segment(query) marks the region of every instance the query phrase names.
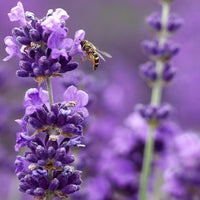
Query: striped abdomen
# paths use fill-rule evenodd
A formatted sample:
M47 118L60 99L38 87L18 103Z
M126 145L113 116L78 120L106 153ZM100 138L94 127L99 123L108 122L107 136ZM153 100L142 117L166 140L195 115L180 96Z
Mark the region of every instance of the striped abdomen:
M93 52L94 62L93 68L95 71L98 67L99 63L99 57L97 53L95 52Z

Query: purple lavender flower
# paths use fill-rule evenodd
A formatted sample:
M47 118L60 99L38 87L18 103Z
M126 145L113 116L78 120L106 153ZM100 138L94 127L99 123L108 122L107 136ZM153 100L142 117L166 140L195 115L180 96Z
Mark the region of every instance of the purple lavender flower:
M74 103L76 104L72 107L72 111L73 113L77 112L81 112L85 118L86 117L89 115L88 111L85 107L88 103L89 98L87 93L82 90L78 90L75 86L71 86L65 91L64 96L64 100L66 101L62 102L67 104Z
M80 30L76 31L74 39L74 42L72 47L69 53L69 55L73 57L74 56L79 53L81 54L81 55L83 59L84 53L83 54L81 46L80 41L83 40L84 40L85 35L85 31L83 30Z
M71 48L73 41L72 39L66 37L67 34L65 30L61 29L56 32L53 32L50 36L47 43L48 48L52 49L51 56L54 59L56 59L60 57L61 56L66 57L64 58L68 59L67 50Z
M146 79L151 82L156 81L158 77L158 75L156 71L156 68L155 63L151 62L148 62L146 63L142 65L141 65L140 69L142 76Z
M54 196L63 197L67 198L69 194L73 193L79 190L79 186L82 182L80 176L81 172L76 170L72 167L68 166L74 161L74 157L71 155L69 150L70 144L68 139L52 140L51 139L48 134L45 134L42 136L43 140L38 135L29 142L28 146L30 150L25 153L24 157L18 156L15 162L17 176L20 181L19 191L20 191L36 197L42 199L45 197L48 191L51 191ZM52 176L50 179L48 174L48 170L52 170Z
M144 51L150 58L154 60L158 60L159 59L163 61L167 61L169 60L179 52L179 46L176 44L170 41L167 41L163 44L165 45L160 46L158 41L156 40L152 41L144 41L143 43L143 47Z
M149 84L151 86L156 82L159 76L156 70L156 63L151 61L147 62L142 65L141 64L140 70L141 74L144 78ZM171 81L175 75L176 71L174 67L172 67L169 63L165 63L163 67L162 77L163 81L163 82L167 83Z
M21 126L21 131L17 132L17 138L15 148L16 151L23 147L27 146L28 150L25 151L24 156L17 156L15 163L17 176L20 181L19 191L31 195L35 198L40 199L68 198L69 195L79 190L79 186L82 182L80 178L81 172L70 166L75 159L70 150L71 147L84 147L81 138L83 134L84 119L89 115L86 106L89 100L87 93L72 86L67 89L64 95L64 101L61 103L54 103L53 94L50 77L62 76L61 74L75 69L79 64L70 62L74 57L68 53L73 51L79 54L80 40L86 33L83 31L77 34L74 42L71 38L67 38L68 29L65 25L65 21L69 18L67 12L59 8L54 11L50 9L44 18L38 19L33 13L29 12L24 13L23 5L20 1L17 6L13 8L9 14L10 21L19 21L19 27L12 28L12 36L5 37L5 42L7 45L6 51L10 54L4 59L6 61L15 56L19 57L19 61L20 70L17 71L17 75L21 77L32 77L40 84L47 79L47 87L48 91L42 90L42 88L31 88L26 92L24 106L26 110L23 118L15 121Z
M179 29L182 25L183 24L183 20L177 15L175 14L171 14L169 17L167 25L167 28L168 34L173 33ZM162 21L161 23L161 18L160 14L156 13L154 13L147 18L147 22L152 29L158 32L160 32L163 28Z
M16 7L12 8L10 13L8 13L8 14L10 21L17 21L19 22L21 26L25 26L26 24L26 22L24 10L23 6L21 2L18 2Z
M156 123L156 124L161 120L167 119L170 113L171 109L171 108L168 104L164 104L157 106L149 105L145 106L141 104L139 105L138 105L136 109L137 109L137 110L143 118L147 120L150 123L154 123L152 124Z
M30 89L26 92L24 105L26 108L26 113L23 119L17 121L23 130L17 133L17 139L16 150L19 150L20 147L27 145L30 139L30 135L34 133L34 132L28 133L27 124L30 124L35 131L35 134L39 132L49 132L56 137L61 134L66 137L70 137L75 135L79 136L83 134L83 124L84 120L89 114L85 106L87 105L88 101L88 94L81 90L78 90L75 86L70 86L66 91L64 95L64 103L55 103L49 108L47 93L46 91L42 90L42 88L38 89L34 88Z
M24 106L26 109L26 115L29 115L35 112L36 110L41 108L43 104L49 103L48 102L48 92L44 90L41 89L43 88L36 89L38 88L32 88L28 90L26 91L28 92L26 92L24 100L25 100L24 105Z
M17 56L21 58L22 56L19 48L15 38L10 36L7 36L4 40L5 44L7 45L6 50L6 51L9 55L2 60L7 61L10 59L15 56Z
M84 116L80 113L76 112L74 113L72 112L73 108L73 106L71 111L71 106L67 106L66 104L57 103L52 105L50 110L49 110L44 103L43 107L41 109L37 109L34 113L30 115L26 115L25 117L27 121L36 131L35 133L40 132L51 132L51 135L55 135L56 136L60 134L64 135L66 137L70 137L76 135L81 136L83 133L83 128Z
M82 29L76 32L74 41L70 38L66 38L68 30L65 26L65 22L69 17L66 11L62 9L56 9L53 13L53 10L49 10L45 18L40 19L36 18L33 13L29 12L24 13L23 7L20 1L17 7L13 8L10 14L11 21L19 21L20 22L20 26L13 28L12 32L13 36L6 37L5 42L7 46L6 49L9 55L4 60L6 61L14 56L18 56L20 60L20 70L17 71L17 75L21 77L34 77L36 81L40 84L47 78L51 76L61 76L62 73L73 70L79 65L75 62L71 62L72 58L78 53L82 55L83 53L80 46L80 42L81 38L84 38L85 33ZM22 21L18 20L21 19Z
M60 29L64 24L64 23L69 17L69 16L66 11L60 8L56 9L54 13L52 10L49 10L46 18L41 24L42 27L48 32L54 32L56 29L56 31L60 30Z

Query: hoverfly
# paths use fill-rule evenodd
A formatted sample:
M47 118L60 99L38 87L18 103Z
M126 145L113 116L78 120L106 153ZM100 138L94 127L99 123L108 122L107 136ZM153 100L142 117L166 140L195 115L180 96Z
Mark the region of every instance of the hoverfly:
M92 43L87 40L82 40L80 41L81 47L83 52L88 55L88 56L83 59L85 60L89 60L93 62L93 68L95 71L98 67L99 63L99 58L100 58L105 61L104 57L101 55L103 55L109 58L112 58L112 56L108 53L100 50L95 47Z

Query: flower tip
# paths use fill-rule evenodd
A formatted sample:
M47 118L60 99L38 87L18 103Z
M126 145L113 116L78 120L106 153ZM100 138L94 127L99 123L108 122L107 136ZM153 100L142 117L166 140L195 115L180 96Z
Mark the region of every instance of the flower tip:
M8 16L11 22L15 21L19 21L20 25L25 26L26 24L26 22L24 10L22 2L18 1L17 6L16 6L11 9L10 13L8 13Z

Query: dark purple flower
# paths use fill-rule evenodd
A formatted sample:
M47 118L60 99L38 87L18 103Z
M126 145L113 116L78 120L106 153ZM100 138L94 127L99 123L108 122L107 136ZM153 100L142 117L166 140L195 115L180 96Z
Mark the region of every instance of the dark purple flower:
M161 18L160 14L156 13L154 13L148 17L147 20L146 20L150 27L157 31L161 31L162 27L161 22Z
M44 198L49 189L55 196L67 198L68 195L77 191L81 182L80 176L81 172L74 169L73 167L69 166L74 160L74 158L71 154L69 149L70 147L70 140L60 136L58 140L52 140L47 133L40 135L36 135L28 144L29 151L25 151L24 157L18 156L15 162L17 176L20 181L19 191L38 197ZM47 171L52 170L52 176L50 179Z
M144 51L148 56L154 60L155 60L159 59L163 61L167 61L177 54L179 51L179 46L176 44L170 41L165 42L163 45L159 45L158 41L156 40L152 41L144 41L143 43L143 47Z
M83 126L84 118L82 114L76 112L72 112L71 107L72 109L74 108L65 104L58 103L52 105L50 110L47 108L45 104L43 105L41 109L37 109L34 113L30 115L26 115L27 120L36 131L36 133L39 132L48 132L52 135L58 135L62 134L66 137L70 137L76 135L81 136L83 133Z
M145 106L141 104L139 105L138 105L136 109L137 109L137 110L143 118L150 122L154 123L154 122L156 123L167 118L168 118L169 115L171 110L171 106L170 106L167 104L163 104L158 106L150 105Z
M163 68L163 76L162 77L165 82L170 82L174 77L176 73L176 69L175 68L170 65L172 64L166 63L165 64Z
M146 63L142 65L141 64L140 70L143 77L149 81L153 82L157 80L158 76L157 71L156 73L156 68L155 63L151 62L148 62Z
M169 33L173 33L179 29L183 23L183 21L180 17L175 14L171 14L169 17L167 25L167 30ZM160 32L163 28L161 20L161 18L160 14L156 13L154 13L147 18L147 22L151 28L158 32Z
M167 28L169 32L173 32L172 33L178 30L183 24L183 19L181 19L178 15L174 14L171 14L169 17L168 24Z

